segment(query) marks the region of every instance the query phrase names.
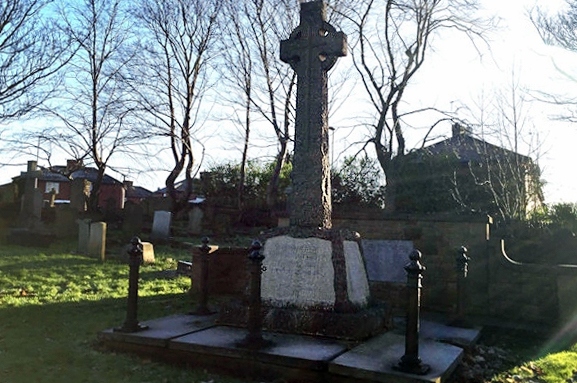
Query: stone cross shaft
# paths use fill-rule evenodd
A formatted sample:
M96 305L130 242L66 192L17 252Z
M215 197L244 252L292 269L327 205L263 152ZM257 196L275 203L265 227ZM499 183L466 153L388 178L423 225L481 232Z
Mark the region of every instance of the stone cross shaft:
M282 61L290 64L297 74L297 99L295 129L295 140L292 177L292 192L290 196L290 226L331 228L331 191L329 153L328 102L327 73L334 65L338 57L346 56L347 50L346 34L339 32L326 21L326 4L321 0L301 4L300 24L291 34L289 39L281 41L280 50L280 57Z

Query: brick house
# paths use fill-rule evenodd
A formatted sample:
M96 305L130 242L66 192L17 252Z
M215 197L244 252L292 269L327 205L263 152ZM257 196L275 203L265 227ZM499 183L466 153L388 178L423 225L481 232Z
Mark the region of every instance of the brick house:
M37 186L42 192L44 201L49 201L53 193L55 194L55 199L57 203L69 203L71 195L71 185L73 180L85 180L91 183L96 181L98 171L94 168L84 166L81 161L68 160L66 166L39 167ZM99 207L108 209L113 208L118 210L124 208L125 196L125 187L123 183L110 176L105 174L101 186L99 201ZM20 175L13 178L13 182L16 186L16 195L21 196L24 191L24 178Z

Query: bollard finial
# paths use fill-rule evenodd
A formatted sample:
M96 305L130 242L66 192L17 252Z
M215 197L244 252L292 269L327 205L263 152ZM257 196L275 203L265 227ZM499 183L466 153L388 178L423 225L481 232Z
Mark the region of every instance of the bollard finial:
M427 268L421 264L420 261L422 257L422 253L419 250L415 249L409 254L409 261L404 267L408 275L419 275L423 273Z
M262 244L259 240L254 240L251 245L249 253L249 259L255 261L260 261L264 260L265 257L262 253Z

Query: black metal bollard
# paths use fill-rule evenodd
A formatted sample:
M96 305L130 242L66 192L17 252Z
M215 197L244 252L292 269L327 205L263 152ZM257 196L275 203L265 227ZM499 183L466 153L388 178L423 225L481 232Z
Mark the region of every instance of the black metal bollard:
M262 335L262 316L261 309L262 305L261 298L261 284L263 268L262 263L265 257L262 253L262 244L255 240L251 246L248 258L249 260L250 281L248 315L247 326L248 334L244 339L237 344L237 346L256 350L271 345L272 342L264 339Z
M467 248L463 246L458 250L458 254L455 259L456 263L457 281L457 294L456 317L454 323L458 325L459 324L464 323L464 311L465 285L468 272L468 263L470 259L467 255Z
M131 246L128 250L129 258L129 287L127 305L127 315L125 321L121 327L113 331L129 333L136 332L148 329L148 326L140 325L137 319L138 292L139 267L143 262L143 245L139 237L133 237L131 241Z
M420 263L421 255L421 251L415 250L409 255L410 262L404 268L407 273L408 300L406 324L405 347L405 353L397 364L393 368L400 371L413 374L424 375L431 369L429 365L423 364L419 356L419 338L420 316L420 298L422 285L421 282L423 273L426 268Z
M209 246L209 237L203 237L201 241L202 245L199 247L200 251L200 268L199 283L200 287L198 300L198 304L195 310L192 311L191 314L198 315L210 315L214 313L214 311L212 311L208 308L209 286L209 264L209 254L211 250L211 246Z

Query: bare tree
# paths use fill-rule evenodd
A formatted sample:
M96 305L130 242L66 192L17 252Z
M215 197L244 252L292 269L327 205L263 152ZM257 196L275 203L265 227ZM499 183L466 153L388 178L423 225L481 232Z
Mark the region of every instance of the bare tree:
M3 0L0 5L0 124L11 118L20 118L41 105L52 93L57 82L54 76L70 56L69 46L64 35L59 33L56 22L50 15L50 0Z
M62 31L69 37L77 52L68 64L61 95L45 109L55 120L54 125L45 129L29 133L29 137L36 137L46 145L60 149L75 160L94 164L97 170L96 176L93 180L88 206L89 211L96 212L99 208L99 196L104 175L111 157L116 153L124 150L129 151L128 146L139 137L132 132L129 121L131 108L123 84L123 76L132 58L129 48L131 23L120 0L82 0L61 3L60 15L63 22Z
M253 120L263 120L270 128L276 138L276 152L272 176L267 188L266 199L268 207L273 207L278 200L281 171L288 159L294 121L294 101L296 86L296 75L290 67L279 60L279 41L285 38L295 25L298 13L298 3L290 0L275 1L269 0L248 0L242 2L228 1L224 26L227 38L223 39L225 55L223 70L223 75L232 94L241 94L236 100L242 100L242 104L231 100L235 104L242 109L244 114L245 148L243 155L243 165L246 165L248 142L248 136Z
M554 15L551 15L541 8L537 7L531 11L530 17L542 40L548 45L557 46L572 52L577 52L577 36L574 31L577 26L577 2L572 0L566 0L566 7L560 12ZM577 121L577 100L569 91L564 94L554 94L550 92L539 91L538 93L541 100L552 105L557 105L566 109L554 118L571 122ZM559 73L567 80L573 83L577 81L575 77L562 68L563 66L553 62L553 64Z
M411 80L423 65L426 57L432 46L432 39L444 30L457 30L463 32L474 41L480 36L486 23L473 17L478 7L476 0L389 0L382 2L371 0L361 0L339 10L350 25L349 38L355 67L360 76L371 110L370 137L366 144L372 144L386 179L387 198L386 209L395 210L395 199L396 180L399 175L396 166L405 154L406 148L404 117L408 114L414 113L403 104L405 94L410 85Z
M192 183L195 160L193 149L196 134L202 121L201 108L204 96L211 88L215 72L211 66L211 62L217 53L215 46L217 35L217 16L222 6L221 0L141 0L134 5L133 12L142 27L140 50L142 54L139 67L133 71L133 91L138 97L140 114L146 126L152 129L153 134L168 138L173 162L172 167L166 179L167 190L172 202L172 210L175 214L185 208L192 193ZM184 174L183 188L179 191L175 185L178 177Z
M525 220L529 212L542 206L543 202L542 182L538 161L541 155L542 143L535 127L531 121L530 109L531 103L536 101L529 98L529 92L521 87L514 68L511 73L510 83L502 89L496 91L490 99L482 98L471 110L473 125L483 140L470 139L471 151L478 154L478 160L469 162L469 170L475 185L459 184L455 173L454 182L454 196L461 205L473 210L484 210L496 215L500 221ZM489 203L479 207L479 202L465 198L466 187L479 187L484 191ZM498 144L498 146L489 143L490 139Z

